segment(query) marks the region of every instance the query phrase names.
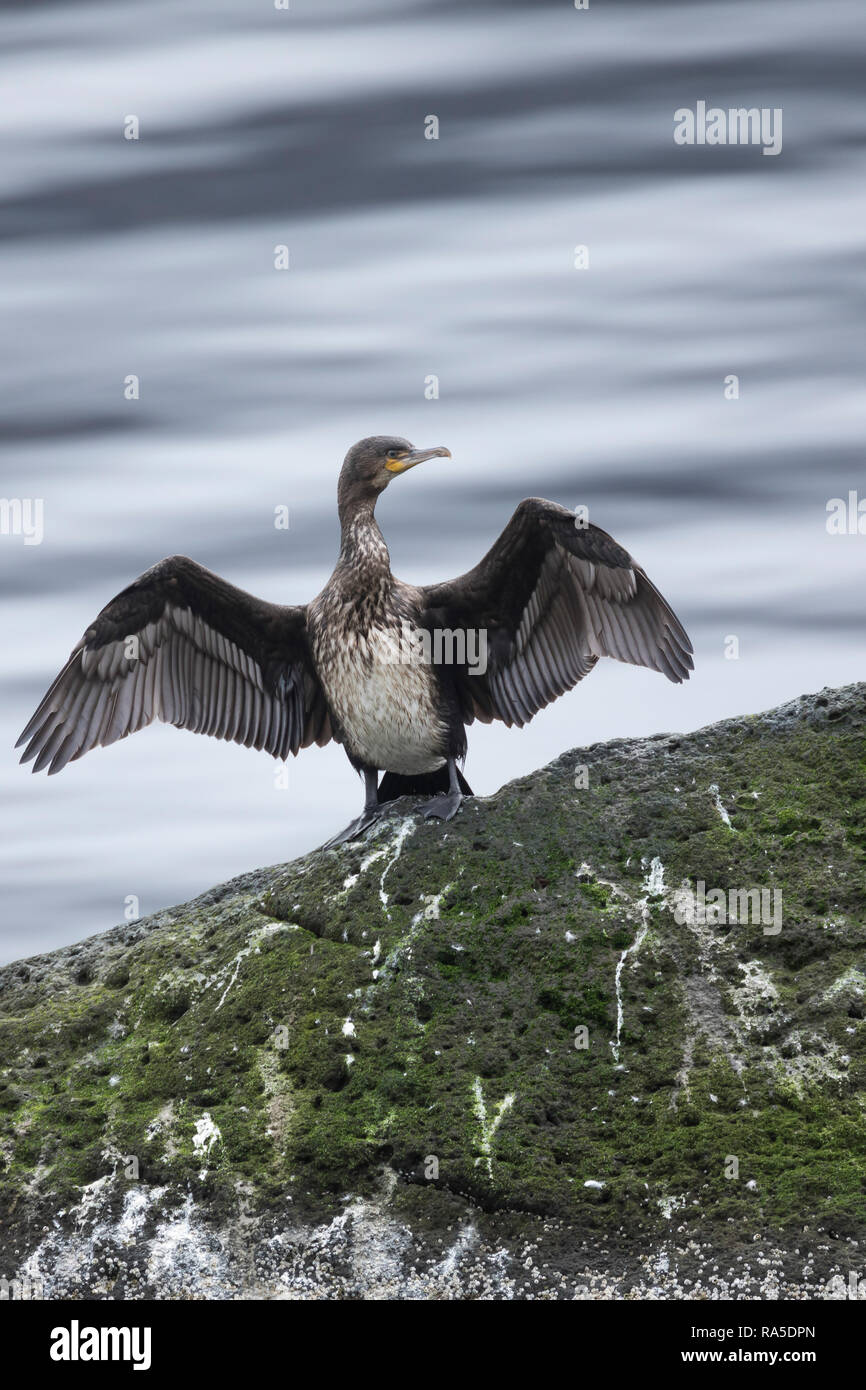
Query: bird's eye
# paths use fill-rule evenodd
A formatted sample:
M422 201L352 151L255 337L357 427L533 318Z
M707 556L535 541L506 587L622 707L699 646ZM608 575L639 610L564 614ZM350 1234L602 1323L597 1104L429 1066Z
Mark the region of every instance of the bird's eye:
M387 457L390 459L395 459L401 456L401 450L391 450L387 451Z

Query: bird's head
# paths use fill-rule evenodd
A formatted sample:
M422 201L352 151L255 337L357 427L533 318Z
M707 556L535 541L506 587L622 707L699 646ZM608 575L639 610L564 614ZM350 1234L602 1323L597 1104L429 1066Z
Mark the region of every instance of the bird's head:
M346 455L340 475L340 494L360 495L381 492L394 477L433 457L451 457L450 451L442 446L418 450L404 437L374 436L363 439L351 447Z

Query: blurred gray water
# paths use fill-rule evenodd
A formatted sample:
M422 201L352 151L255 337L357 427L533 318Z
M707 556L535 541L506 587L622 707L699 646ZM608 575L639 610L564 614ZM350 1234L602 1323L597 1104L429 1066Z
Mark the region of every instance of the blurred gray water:
M71 647L106 600L162 555L181 551L270 600L306 601L328 577L337 545L334 482L345 448L365 433L398 433L454 452L395 482L379 508L396 572L418 582L460 573L480 557L525 494L581 504L638 557L678 610L696 642L698 672L686 688L610 661L522 732L474 727L466 773L480 794L574 746L604 738L691 727L864 675L864 537L827 535L826 500L866 488L863 464L864 62L866 15L860 0L610 4L395 0L293 0L289 13L249 0L140 0L135 4L0 5L3 287L2 496L44 498L44 543L0 535L3 655L0 715L2 959L30 954L115 924L133 894L143 915L244 870L309 850L358 812L361 788L339 749L311 750L291 765L285 790L268 756L157 726L47 778L18 767L10 746ZM676 147L673 111L697 103L783 108L784 151L771 159L755 147ZM290 270L273 269L277 244L290 247ZM740 400L724 400L727 374L740 376ZM140 401L123 399L127 375L140 377ZM424 139L424 116L440 118L440 140ZM274 530L277 505L290 506L290 530ZM139 117L140 140L122 138L126 116ZM589 269L574 269L575 245L589 246ZM724 659L728 635L739 637L740 660ZM425 400L424 381L435 373L441 397Z

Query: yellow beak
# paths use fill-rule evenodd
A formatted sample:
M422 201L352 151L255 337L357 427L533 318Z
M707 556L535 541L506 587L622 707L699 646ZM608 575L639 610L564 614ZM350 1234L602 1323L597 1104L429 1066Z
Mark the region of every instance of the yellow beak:
M388 471L395 473L402 473L422 462L433 457L452 457L450 450L442 446L426 449L413 449L398 458L387 460L385 465Z

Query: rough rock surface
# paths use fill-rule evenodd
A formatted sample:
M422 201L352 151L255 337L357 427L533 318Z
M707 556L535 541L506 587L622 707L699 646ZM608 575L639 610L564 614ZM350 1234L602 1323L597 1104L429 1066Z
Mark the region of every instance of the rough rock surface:
M185 905L0 970L0 1273L47 1297L304 1298L846 1297L854 1274L866 1294L866 689L863 684L796 700L763 716L734 719L687 736L615 742L572 752L491 798L469 800L452 824L425 823L405 801L361 843L246 875ZM764 921L746 920L745 899L726 898L726 921L701 920L699 882L707 893L765 889Z

